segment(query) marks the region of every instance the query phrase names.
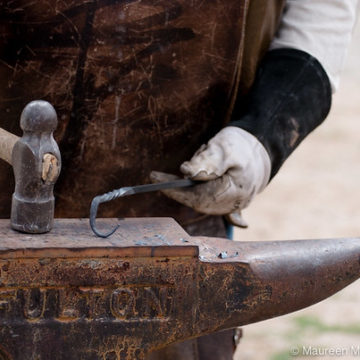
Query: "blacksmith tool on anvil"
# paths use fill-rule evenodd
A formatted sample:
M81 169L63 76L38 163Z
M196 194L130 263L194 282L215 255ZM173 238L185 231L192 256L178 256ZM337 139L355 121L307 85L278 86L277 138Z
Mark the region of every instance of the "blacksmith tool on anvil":
M7 141L6 159L14 165L16 183L12 213L12 228L31 233L22 234L10 228L7 220L0 220L0 360L7 360L76 360L80 359L123 360L146 359L146 355L169 344L226 329L244 325L292 312L316 303L332 295L360 277L360 239L311 240L272 242L234 242L218 238L191 237L171 218L143 218L123 219L119 221L120 230L107 239L97 237L92 234L87 220L56 220L52 232L41 235L31 234L40 229L47 231L52 223L53 209L52 188L60 170L60 155L51 134L56 123L56 113L48 103L35 102L25 107L21 122L24 132L22 140L5 133ZM97 225L102 230L114 223L115 219L99 219ZM174 185L191 186L191 181L185 180ZM149 187L141 187L127 192L148 191ZM105 199L100 197L95 204L95 209ZM44 119L50 120L50 126L44 123ZM33 203L40 200L39 208Z

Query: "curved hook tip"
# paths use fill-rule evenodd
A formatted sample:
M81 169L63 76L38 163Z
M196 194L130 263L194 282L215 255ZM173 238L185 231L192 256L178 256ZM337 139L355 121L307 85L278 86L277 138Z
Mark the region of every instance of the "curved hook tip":
M102 238L107 238L109 237L116 232L116 230L121 226L119 225L115 226L112 230L107 233L102 233L97 229L96 224L96 219L97 215L98 207L101 202L101 197L95 197L92 201L90 209L90 219L89 217L90 222L90 226L95 235Z
M91 226L94 233L99 237L103 238L107 238L109 237L116 232L116 230L121 226L119 225L115 226L114 229L109 232L104 234L105 233L100 233L97 229L95 225L93 226Z

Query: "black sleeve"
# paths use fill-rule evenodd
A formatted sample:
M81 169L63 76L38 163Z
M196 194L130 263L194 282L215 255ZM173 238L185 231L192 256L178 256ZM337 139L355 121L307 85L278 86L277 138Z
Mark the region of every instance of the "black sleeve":
M271 178L276 174L283 163L292 152L309 133L322 123L328 114L331 106L331 88L328 76L321 65L314 57L300 50L284 48L268 51L259 67L253 87L245 99L238 99L230 126L237 126L253 134L264 146L268 152L271 160L272 166Z

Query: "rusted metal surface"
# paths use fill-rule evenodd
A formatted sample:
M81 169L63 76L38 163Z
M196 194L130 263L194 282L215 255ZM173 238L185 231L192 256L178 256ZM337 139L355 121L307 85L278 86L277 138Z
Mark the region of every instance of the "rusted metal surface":
M7 221L0 221L0 348L4 359L142 359L145 354L168 344L204 334L277 316L305 307L324 299L358 278L360 273L360 239L240 243L222 239L189 237L174 220L165 218L121 219L121 230L108 239L100 239L91 234L87 220L60 220L56 222L53 233L40 236L18 234L10 229ZM114 223L114 219L97 221L100 228Z

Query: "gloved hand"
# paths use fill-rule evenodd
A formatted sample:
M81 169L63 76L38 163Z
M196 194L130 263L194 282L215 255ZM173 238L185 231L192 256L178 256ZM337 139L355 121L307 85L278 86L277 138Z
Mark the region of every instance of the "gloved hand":
M300 50L284 48L270 51L265 55L260 66L254 83L245 103L240 97L240 112L233 111L233 120L230 125L219 132L206 146L202 146L189 162L182 163L181 170L186 177L207 182L190 188L163 191L166 195L202 213L227 216L230 222L241 227L247 227L241 216L241 210L247 207L256 194L260 192L277 172L283 163L305 137L325 119L331 106L331 88L329 79L321 64L312 56ZM153 182L167 181L175 178L171 175L153 172L152 177Z
M181 165L180 170L186 177L205 182L190 188L182 188L163 191L167 196L202 213L216 215L227 215L228 219L232 224L242 227L248 227L241 215L241 210L247 207L257 193L261 192L269 181L271 170L271 164L269 156L262 144L252 135L241 128L230 126L223 129L205 145L202 145L192 158ZM151 178L152 182L160 182L174 180L176 176L158 172L151 172Z

